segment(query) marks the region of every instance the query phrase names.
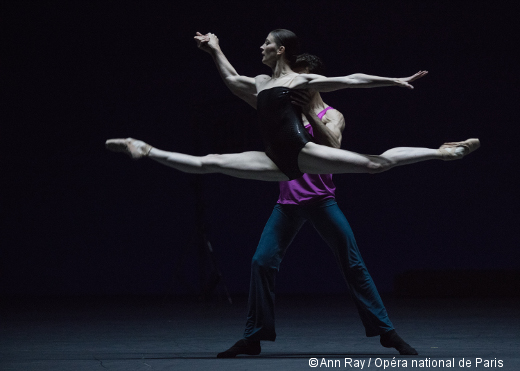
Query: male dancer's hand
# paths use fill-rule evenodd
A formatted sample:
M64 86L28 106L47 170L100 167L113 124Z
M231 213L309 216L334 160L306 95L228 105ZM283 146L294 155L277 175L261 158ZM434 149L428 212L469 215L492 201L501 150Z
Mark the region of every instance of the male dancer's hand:
M197 42L197 44L198 48L211 54L212 50L218 50L219 48L219 42L218 38L215 34L211 33L207 33L206 35L201 34L200 32L196 32L196 36L194 36L194 38Z
M414 89L414 87L408 83L423 77L427 74L428 74L428 71L419 71L419 72L409 77L403 78L399 78L395 80L395 85L396 85L400 87L404 87L410 89Z
M309 114L311 111L310 103L312 99L313 94L308 90L298 89L293 89L290 93L291 99L291 103L301 107L303 115L304 114Z

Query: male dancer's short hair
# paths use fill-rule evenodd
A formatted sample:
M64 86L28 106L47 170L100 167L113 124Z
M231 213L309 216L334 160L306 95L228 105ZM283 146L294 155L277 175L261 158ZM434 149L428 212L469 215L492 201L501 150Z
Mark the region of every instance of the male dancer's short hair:
M304 53L297 56L296 61L291 67L294 69L300 69L308 68L309 73L323 75L324 71L324 65L320 58L316 56L306 53Z

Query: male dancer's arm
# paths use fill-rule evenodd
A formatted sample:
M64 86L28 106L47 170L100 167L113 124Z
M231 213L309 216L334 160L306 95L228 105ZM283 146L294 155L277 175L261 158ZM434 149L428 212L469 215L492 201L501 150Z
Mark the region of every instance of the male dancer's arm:
M345 127L345 121L343 115L338 111L334 109L328 110L321 120L310 106L309 92L294 90L292 92L292 102L300 106L303 114L313 129L313 134L315 141L319 144L335 148L341 148L342 134ZM320 94L316 92L313 94Z
M200 49L209 53L212 57L219 73L225 84L231 91L234 94L256 109L256 88L254 78L251 78L239 75L224 54L220 48L217 36L211 33L204 35L198 32L195 38Z
M345 127L345 121L343 115L337 110L333 109L326 112L327 122L320 120L313 110L306 111L303 112L313 129L313 135L317 143L323 145L335 148L341 148L342 134Z

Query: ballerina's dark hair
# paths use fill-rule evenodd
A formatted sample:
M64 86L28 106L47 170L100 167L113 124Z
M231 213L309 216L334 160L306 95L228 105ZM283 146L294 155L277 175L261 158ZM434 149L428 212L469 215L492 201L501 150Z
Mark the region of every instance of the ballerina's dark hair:
M297 56L295 63L291 66L294 70L299 68L304 69L308 67L309 73L323 75L325 70L323 63L319 57L306 53L304 53Z
M273 37L275 42L278 47L283 46L285 47L285 57L287 60L290 67L296 62L297 57L300 52L300 43L298 37L292 31L284 29L276 29L270 32Z

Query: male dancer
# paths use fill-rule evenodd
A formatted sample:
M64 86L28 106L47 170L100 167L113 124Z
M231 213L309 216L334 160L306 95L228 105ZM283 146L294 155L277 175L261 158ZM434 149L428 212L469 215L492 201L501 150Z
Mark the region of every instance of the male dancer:
M247 321L244 337L227 350L218 354L217 358L232 358L239 354L258 355L261 351L260 340L274 341L276 337L274 314L274 279L286 250L305 221L309 220L333 251L349 288L368 336L380 336L380 343L385 347L393 347L403 355L417 355L417 351L404 341L395 331L380 297L360 255L353 233L344 215L339 208L335 200L335 189L331 174L305 174L299 179L280 182L280 197L264 229L252 262ZM305 128L317 143L340 149L345 122L341 113L325 104L318 93L308 94L295 92L293 99L294 103L302 107ZM243 94L228 83L227 78L239 75L221 51L216 35L210 33L203 35L198 32L196 38L199 48L211 54L223 80L233 93L256 108L256 96ZM292 68L295 72L320 74L321 62L317 57L309 55L301 55Z

